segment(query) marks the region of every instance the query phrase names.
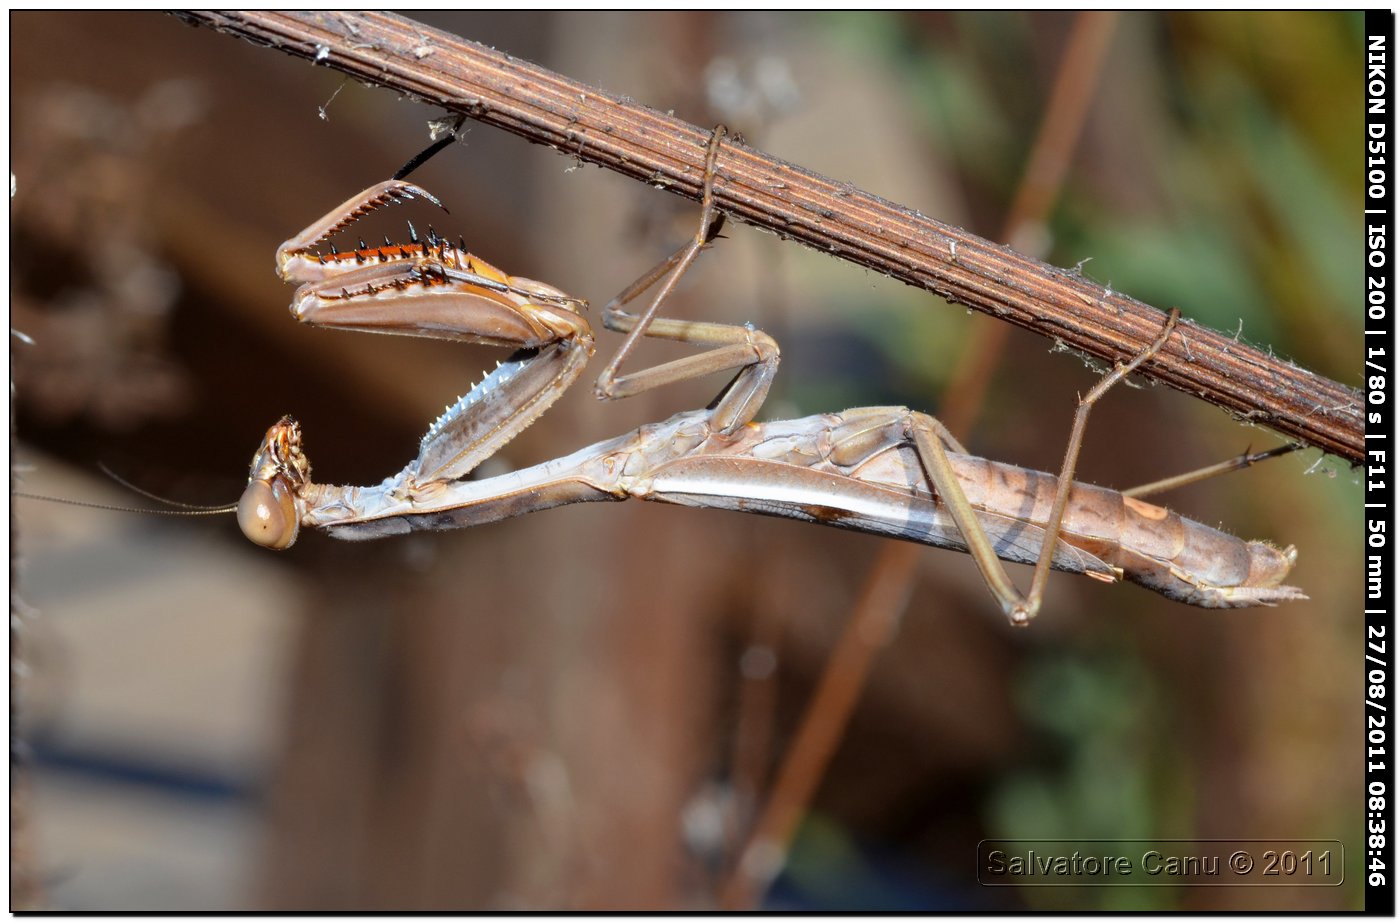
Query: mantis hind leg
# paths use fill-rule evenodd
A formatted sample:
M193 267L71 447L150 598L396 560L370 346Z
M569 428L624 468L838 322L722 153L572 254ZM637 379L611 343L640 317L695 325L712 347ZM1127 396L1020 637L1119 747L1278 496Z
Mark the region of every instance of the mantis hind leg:
M1140 498L1165 492L1205 480L1218 475L1247 468L1258 462L1297 451L1305 447L1302 443L1290 443L1266 451L1255 453L1245 452L1234 458L1192 471L1122 491L1123 495L1132 498Z
M1113 386L1155 355L1165 346L1179 319L1179 311L1173 308L1156 340L1126 364L1118 364L1101 378L1089 392L1080 398L1057 484L1054 503L1045 526L1045 533L1029 592L1022 594L1013 584L958 480L944 446L946 431L929 416L910 413L908 434L931 485L952 516L989 588L1012 623L1019 626L1028 624L1039 610L1059 537L1083 435L1092 406Z

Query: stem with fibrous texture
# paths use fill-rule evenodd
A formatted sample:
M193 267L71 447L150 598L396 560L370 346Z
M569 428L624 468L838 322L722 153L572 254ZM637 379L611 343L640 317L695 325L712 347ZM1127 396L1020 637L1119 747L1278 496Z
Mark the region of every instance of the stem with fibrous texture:
M185 19L268 45L514 133L633 178L698 200L710 130L603 92L533 64L391 13L195 11L178 14ZM731 141L719 153L716 206L735 218L934 293L1110 362L1126 362L1143 350L1163 328L1164 312L1065 270L1061 270L891 202ZM1356 463L1363 454L1363 412L1360 392L1184 320L1146 375L1221 407L1238 416Z

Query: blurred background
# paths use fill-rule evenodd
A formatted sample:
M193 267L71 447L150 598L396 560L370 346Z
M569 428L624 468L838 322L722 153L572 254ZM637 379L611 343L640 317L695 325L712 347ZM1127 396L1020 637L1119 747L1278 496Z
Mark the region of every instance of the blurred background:
M16 904L65 909L700 909L717 907L883 545L878 539L794 522L638 503L581 505L465 531L351 544L308 533L281 555L248 545L230 517L149 518L15 499L13 521L20 770L12 787ZM920 552L906 611L875 660L799 818L785 870L741 905L796 909L1347 909L1361 906L1360 490L1353 470L1312 450L1176 492L1164 502L1205 524L1300 549L1294 579L1312 601L1238 612L1197 611L1142 590L1055 574L1034 627L1011 630L965 555ZM376 483L412 458L420 432L500 354L484 348L313 330L291 321L271 257L279 242L420 151L437 111L289 57L154 14L11 14L12 325L33 341L11 340L18 488L95 502L146 503L99 473L102 463L140 487L188 504L235 501L262 432L285 412L300 419L319 482ZM1359 387L1361 16L1313 13L1125 14L1111 24L1080 140L1050 219L1017 242L1120 290ZM1073 30L1075 14L460 14L417 18L704 126L724 120L756 147L987 237L1001 234ZM996 321L734 224L682 286L670 314L759 324L784 347L767 419L891 402L939 413L960 358ZM495 265L601 304L691 233L697 206L470 122L464 138L415 176L452 210L430 218ZM979 839L1027 838L1310 838L1346 843L1346 883L1339 888L981 888L972 873ZM1167 388L1117 389L1093 414L1079 479L1122 488L1278 444L1277 437ZM1038 469L1058 469L1076 398L1095 373L1040 338L1012 331L966 443L973 452ZM536 463L709 401L719 380L599 405L586 379L483 473ZM619 338L600 330L598 369Z

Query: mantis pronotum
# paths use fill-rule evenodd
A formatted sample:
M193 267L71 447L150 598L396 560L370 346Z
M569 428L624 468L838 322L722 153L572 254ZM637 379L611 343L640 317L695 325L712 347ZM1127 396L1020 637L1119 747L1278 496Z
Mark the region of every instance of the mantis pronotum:
M472 482L467 475L541 415L579 377L594 349L593 331L579 311L584 303L544 283L508 275L432 232L422 241L410 226L410 242L319 253L317 248L370 212L409 199L438 199L400 178L381 183L353 197L283 244L276 255L281 277L299 284L291 310L300 321L330 328L428 337L509 347L518 350L441 415L428 430L412 463L377 486L355 487L313 483L297 423L286 416L269 430L255 457L238 517L246 536L262 546L289 548L303 525L351 539L474 525L569 503L634 498L797 518L969 552L1011 623L1026 624L1039 609L1050 568L1077 572L1108 582L1127 579L1182 602L1210 608L1249 607L1305 597L1283 583L1296 551L1238 539L1116 491L1075 483L1072 478L1089 409L1109 388L1155 356L1175 330L1174 310L1155 342L1128 363L1115 366L1081 399L1059 477L971 456L933 417L901 407L862 408L790 421L753 422L778 366L779 350L771 338L754 328L656 317L668 293L724 224L711 196L723 131L717 128L709 147L698 230L694 238L619 294L604 310L604 326L629 335L597 382L599 397L620 398L695 376L733 370L735 378L708 409L687 412L539 465ZM704 352L620 377L619 368L641 335L711 348ZM1001 560L1036 564L1031 589L1023 594L1011 583ZM660 282L657 293L640 317L622 308Z

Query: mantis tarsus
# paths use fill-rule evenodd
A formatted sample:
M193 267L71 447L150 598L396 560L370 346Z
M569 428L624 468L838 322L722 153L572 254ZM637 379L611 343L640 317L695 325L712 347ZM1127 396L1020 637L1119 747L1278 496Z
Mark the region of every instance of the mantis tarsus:
M735 371L734 379L708 409L687 412L541 464L473 482L466 475L541 415L579 377L594 349L593 331L579 311L585 303L541 282L508 275L432 232L421 240L410 224L410 242L319 253L316 249L372 211L411 199L438 200L399 178L373 186L328 213L278 248L277 267L282 278L299 284L291 309L298 320L323 327L484 343L518 350L434 421L410 465L375 487L314 484L297 423L286 416L269 430L255 456L238 516L245 535L263 547L289 548L303 525L351 539L474 525L569 503L632 498L791 517L969 552L1011 623L1026 624L1039 610L1049 569L1077 572L1109 582L1126 578L1175 600L1213 609L1269 605L1306 596L1282 583L1297 556L1294 549L1241 540L1116 491L1072 482L1088 411L1109 388L1156 355L1173 333L1178 315L1173 310L1156 341L1128 363L1113 367L1080 401L1059 477L971 456L935 418L901 407L864 408L788 421L753 422L778 366L779 350L773 339L753 327L658 318L660 305L725 222L711 200L723 130L717 129L709 146L698 232L691 240L624 290L604 309L604 326L628 336L597 382L597 394L611 400L708 373ZM642 335L710 348L705 352L625 375L618 371ZM1013 585L1001 560L1035 564L1031 587L1024 595ZM622 309L653 286L658 290L640 317Z

